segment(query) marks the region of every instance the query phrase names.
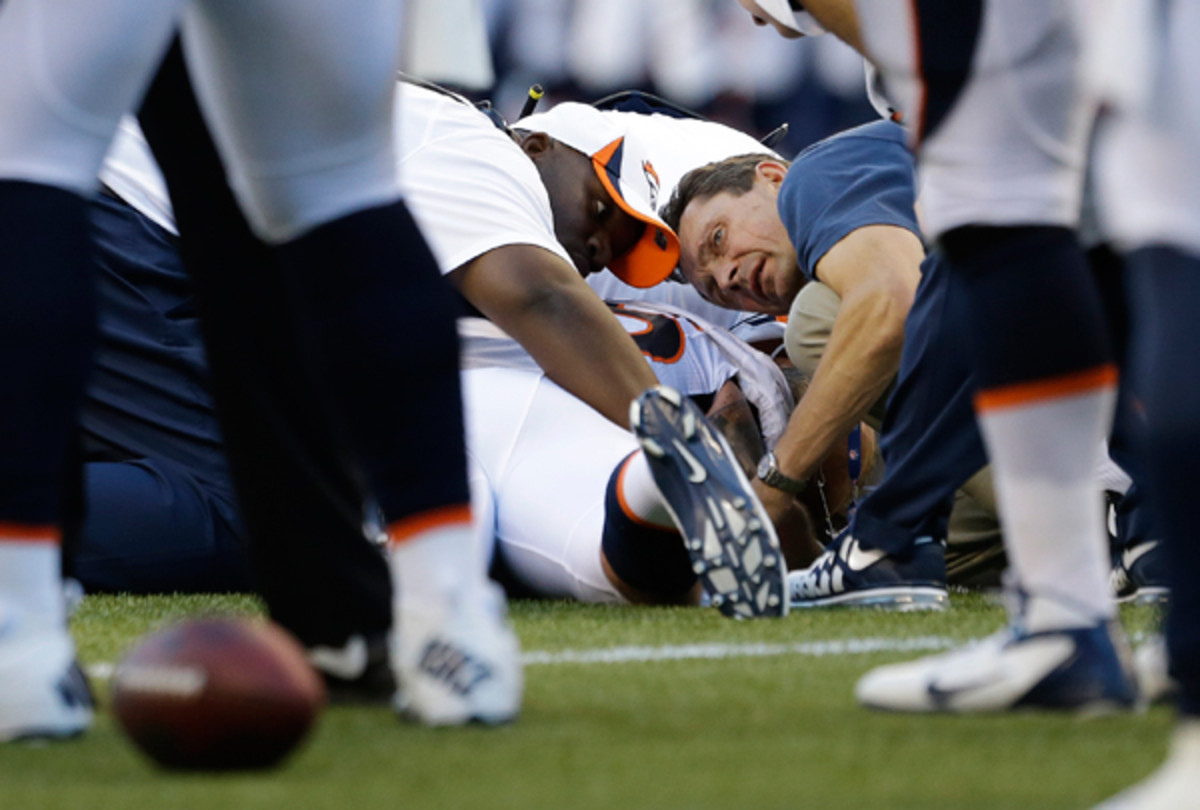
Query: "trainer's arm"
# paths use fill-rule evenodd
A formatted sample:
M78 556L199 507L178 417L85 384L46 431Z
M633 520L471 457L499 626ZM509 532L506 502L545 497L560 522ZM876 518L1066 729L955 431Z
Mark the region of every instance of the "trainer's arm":
M644 390L657 384L653 371L627 332L571 264L543 248L530 245L509 245L489 251L450 273L449 277L463 295L489 319L520 343L554 382L587 403L619 426L629 427L628 415L630 403Z
M806 394L792 414L775 451L781 472L791 477L807 481L816 472L821 461L866 413L897 372L904 336L904 326L919 280L924 251L919 239L907 229L886 225L874 225L856 229L831 248L816 264L816 276L840 295L842 302L824 353ZM785 493L756 481L756 489L773 515L790 498Z

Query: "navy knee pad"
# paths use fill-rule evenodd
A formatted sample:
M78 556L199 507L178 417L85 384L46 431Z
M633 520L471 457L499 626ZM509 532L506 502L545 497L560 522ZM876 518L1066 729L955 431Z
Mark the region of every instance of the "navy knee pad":
M621 504L618 489L618 482L624 461L611 474L606 490L605 519L602 535L602 547L605 557L613 571L622 581L641 591L670 598L684 594L693 587L697 579L691 567L690 558L677 531L661 529L636 522L626 514Z
M1097 286L1073 231L1061 226L967 226L950 231L941 238L941 246L954 271L963 279L962 289L970 316L968 329L978 387L984 390L1070 375L1112 365L1113 357L1107 323Z

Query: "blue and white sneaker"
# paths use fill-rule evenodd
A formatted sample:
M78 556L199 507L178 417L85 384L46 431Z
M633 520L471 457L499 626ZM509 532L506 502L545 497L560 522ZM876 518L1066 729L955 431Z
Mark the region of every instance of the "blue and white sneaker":
M1019 594L1021 606L1008 628L968 647L902 664L883 666L868 673L857 683L856 698L869 708L903 712L935 712L962 713L1007 711L1024 708L1095 713L1132 708L1137 704L1137 692L1125 636L1116 621L1081 622L1079 613L1044 598ZM1024 620L1035 612L1042 630L1031 630Z
M1165 562L1159 540L1147 540L1122 550L1114 560L1110 575L1110 584L1114 597L1118 602L1140 604L1164 604L1168 601L1169 592L1166 582Z
M653 476L682 535L695 571L711 604L733 618L781 617L787 614L786 565L773 525L724 438L717 432L693 403L671 387L661 386L645 391L631 406L631 423L643 449Z
M892 556L881 550L865 550L848 531L843 531L808 568L788 573L788 583L791 608L850 606L881 607L903 612L925 610L944 610L948 604L944 543L930 538L920 538L906 556Z
M30 627L16 610L5 610L0 605L0 743L18 740L69 738L83 733L90 725L93 713L93 700L87 681L76 660L73 641L65 628L49 630Z

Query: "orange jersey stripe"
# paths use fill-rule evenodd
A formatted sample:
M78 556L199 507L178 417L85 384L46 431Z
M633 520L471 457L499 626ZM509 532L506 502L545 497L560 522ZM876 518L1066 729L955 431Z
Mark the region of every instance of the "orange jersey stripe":
M1057 377L985 390L976 394L974 401L977 413L1032 404L1072 396L1115 386L1118 378L1116 365L1108 364L1094 368Z
M457 504L428 510L394 522L388 526L389 541L394 544L402 543L418 535L431 530L452 526L456 524L471 524L471 510L469 504Z
M640 517L636 514L626 501L623 494L625 476L629 465L637 454L635 453L627 457L621 466L618 476L616 491L618 503L624 515L635 524L646 527L662 530L662 526L655 524Z
M51 525L28 524L5 522L0 522L0 542L43 543L61 543L61 531L59 527Z

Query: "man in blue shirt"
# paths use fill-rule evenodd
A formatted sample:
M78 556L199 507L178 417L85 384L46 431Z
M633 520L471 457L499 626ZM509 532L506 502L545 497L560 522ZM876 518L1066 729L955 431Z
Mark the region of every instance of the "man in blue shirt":
M859 506L849 527L807 570L791 574L793 607L876 603L900 608L945 606L946 602L943 544L956 489L986 463L969 400L969 374L957 342L946 337L959 315L946 293L950 281L937 251L926 258L915 211L914 166L900 126L879 121L830 137L801 153L790 167L768 155L748 155L699 169L683 180L663 216L681 235L681 271L704 296L720 305L788 315L788 353L796 351L795 331L804 328L795 314L801 288L811 281L822 281L842 298L837 316L810 388L774 451L762 463L756 488L768 509L779 509L808 486L817 466L897 379L883 427L884 480Z

